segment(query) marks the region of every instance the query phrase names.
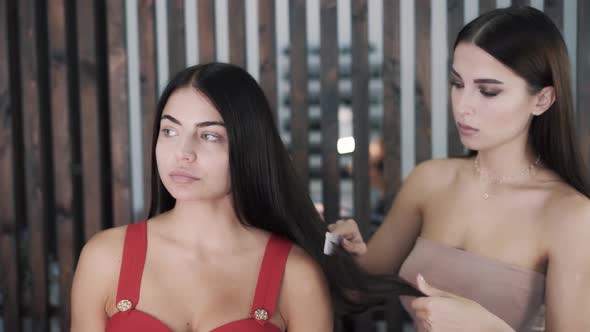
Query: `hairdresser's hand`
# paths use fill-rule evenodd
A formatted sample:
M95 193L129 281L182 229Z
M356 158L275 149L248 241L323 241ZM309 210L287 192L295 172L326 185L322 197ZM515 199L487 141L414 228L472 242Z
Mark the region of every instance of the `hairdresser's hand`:
M470 332L474 331L491 332L514 332L514 330L498 317L494 315L476 302L438 289L428 284L420 274L417 278L418 289L428 296L414 299L411 305L416 312L418 322L426 331L433 332Z
M367 251L367 246L363 239L357 224L354 220L350 219L340 220L335 223L328 225L328 228L330 232L342 238L340 243L342 248L351 254L359 256L364 255Z

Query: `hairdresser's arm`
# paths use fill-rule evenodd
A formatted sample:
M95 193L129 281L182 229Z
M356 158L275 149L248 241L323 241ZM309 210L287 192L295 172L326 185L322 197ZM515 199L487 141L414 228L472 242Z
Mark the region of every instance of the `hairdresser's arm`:
M443 172L449 161L443 160L429 160L417 166L406 180L398 193L383 223L367 244L363 241L355 221L349 220L344 220L329 226L330 231L343 237L342 245L344 249L353 254L357 255L359 264L367 271L373 273L398 273L401 265L411 250L420 232L422 223L421 212L429 196L441 183L441 176L447 172Z
M430 332L470 332L474 331L485 332L515 332L515 330L504 321L487 310L482 306L476 302L431 286L420 274L417 278L417 285L419 290L427 296L415 298L411 303L412 308L415 310L416 322L423 330Z
M320 266L312 259L299 247L293 246L289 255L286 266L278 304L278 312L284 320L289 332L324 332L333 331L333 313L328 286Z
M555 220L555 224L549 228L548 237L550 242L546 285L546 332L571 331L590 331L590 201L586 198L578 199L570 206L563 206L561 213L561 218Z

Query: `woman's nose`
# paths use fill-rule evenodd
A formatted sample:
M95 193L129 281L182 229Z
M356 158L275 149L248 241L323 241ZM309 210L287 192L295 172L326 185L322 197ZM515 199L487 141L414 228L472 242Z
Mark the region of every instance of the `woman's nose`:
M471 115L475 113L475 107L473 101L473 97L468 93L465 92L458 96L458 101L456 106L457 108L458 114L462 116Z
M193 162L196 160L197 156L192 143L190 142L184 142L179 150L178 156L179 160L186 162Z

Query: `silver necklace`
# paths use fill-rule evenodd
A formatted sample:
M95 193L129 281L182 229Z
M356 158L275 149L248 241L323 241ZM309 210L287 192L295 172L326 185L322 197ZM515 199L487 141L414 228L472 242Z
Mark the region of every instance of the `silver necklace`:
M535 167L539 164L540 160L540 154L533 163L531 163L524 169L516 175L502 176L498 176L498 177L490 175L487 171L481 168L478 155L474 160L474 165L475 171L480 180L485 183L490 184L500 184L508 182L525 176L531 173ZM483 194L483 198L487 200L492 196L487 190Z

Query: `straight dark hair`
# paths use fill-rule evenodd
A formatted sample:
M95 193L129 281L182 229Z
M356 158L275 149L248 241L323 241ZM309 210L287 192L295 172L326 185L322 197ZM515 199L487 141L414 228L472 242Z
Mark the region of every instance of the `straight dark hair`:
M530 93L533 94L548 86L554 87L556 99L554 103L546 112L533 118L528 133L528 143L540 157L544 165L556 173L567 183L581 193L590 198L590 181L588 177L588 171L578 145L574 117L570 69L570 64L565 43L559 30L547 15L535 8L524 6L516 6L493 10L482 15L467 24L459 33L454 45L455 49L459 43L472 43L488 53L525 80L528 84ZM470 155L477 154L473 150Z
M152 149L152 197L149 218L174 208L175 200L165 188L160 178L156 164L155 149L160 129L160 119L167 101L174 92L182 88L191 87L208 98L223 118L228 134L231 193L235 213L242 224L256 227L287 238L305 250L321 267L329 284L335 309L340 312L358 311L386 296L406 294L416 295L417 291L392 276L371 276L362 271L348 253L341 249L333 256L323 255L323 244L327 226L322 220L307 192L305 184L299 181L286 149L280 137L268 102L258 83L244 70L237 66L220 63L211 63L186 68L174 76L164 90L158 104L154 125Z

